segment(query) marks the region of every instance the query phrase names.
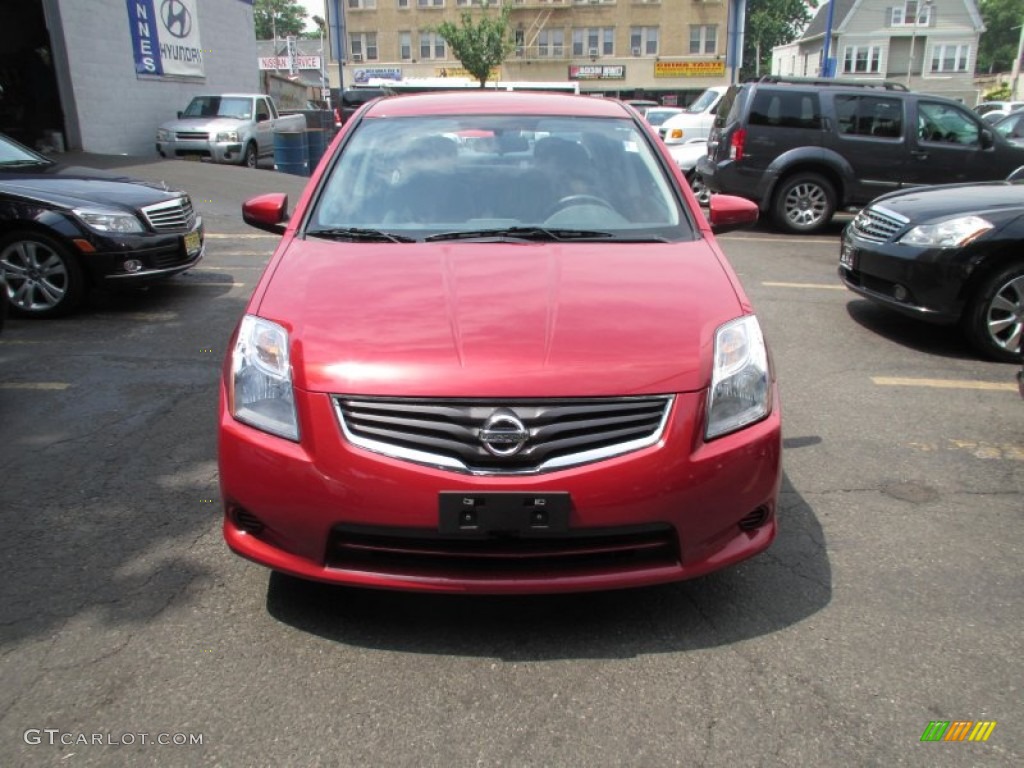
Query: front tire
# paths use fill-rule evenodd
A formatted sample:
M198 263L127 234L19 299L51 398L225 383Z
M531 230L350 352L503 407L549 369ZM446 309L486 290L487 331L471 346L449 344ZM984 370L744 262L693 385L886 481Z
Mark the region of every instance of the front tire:
M258 155L257 148L254 142L250 141L246 146L245 150L242 157L242 165L254 169L258 167Z
M0 270L4 275L12 310L23 316L43 318L60 316L72 312L81 302L85 293L85 285L81 268L77 260L65 246L48 236L33 232L15 232L0 238Z
M1008 265L989 277L980 284L969 304L963 320L965 334L972 345L985 356L1002 362L1021 363L1021 345L1024 334L1024 262L1017 262Z
M775 193L772 207L773 219L778 227L790 233L805 234L820 231L831 221L836 209L836 193L831 183L821 175L813 173L798 173L782 180Z
M693 169L686 177L697 200L698 204L702 207L708 207L710 204L711 191L704 182L702 176Z

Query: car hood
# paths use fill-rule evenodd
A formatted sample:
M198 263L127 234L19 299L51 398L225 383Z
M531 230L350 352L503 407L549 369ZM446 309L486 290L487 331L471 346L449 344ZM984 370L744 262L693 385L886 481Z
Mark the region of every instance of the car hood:
M163 185L142 181L100 170L54 164L49 166L38 166L9 170L0 170L0 191L62 207L71 208L87 204L104 204L136 208L167 200L183 193Z
M176 132L201 131L211 132L218 131L228 131L237 129L240 124L252 121L234 118L222 117L199 117L197 118L184 118L163 123L160 128L164 130Z
M257 314L280 323L290 331L295 385L311 391L380 396L511 397L631 395L693 391L708 387L715 329L742 312L741 302L729 277L707 241L666 244L514 244L508 243L358 244L295 240L283 256L260 300Z
M1010 212L1024 210L1024 183L992 182L977 184L955 184L902 191L885 195L873 201L872 206L880 206L907 217L913 222L918 222L953 216L973 214L982 215L987 212Z

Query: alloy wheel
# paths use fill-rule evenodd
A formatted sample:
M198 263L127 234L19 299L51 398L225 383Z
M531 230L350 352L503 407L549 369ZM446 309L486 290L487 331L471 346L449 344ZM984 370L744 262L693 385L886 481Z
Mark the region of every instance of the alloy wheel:
M784 200L784 209L787 220L794 226L801 229L807 229L820 223L830 207L826 191L820 186L813 182L806 181L795 184L787 190Z
M8 245L0 254L0 269L3 273L8 287L8 292L12 305L26 312L42 313L54 310L65 300L70 284L68 268L60 254L44 243L33 240L19 240Z
M1012 353L1021 349L1022 331L1024 331L1024 275L1019 275L1010 279L997 289L985 310L985 322L991 342L997 347Z

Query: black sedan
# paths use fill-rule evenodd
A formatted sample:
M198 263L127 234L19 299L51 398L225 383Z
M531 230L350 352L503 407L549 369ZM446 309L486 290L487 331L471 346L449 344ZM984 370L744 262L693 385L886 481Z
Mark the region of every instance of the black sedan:
M986 357L1007 362L1020 362L1024 322L1024 181L947 185L891 193L873 200L843 231L838 274L849 289L866 298L910 316L945 324L959 324L974 347Z
M79 305L92 286L105 288L138 286L179 273L199 263L205 249L203 225L187 194L160 186L95 170L62 166L0 134L0 275L5 283L12 311L26 316L45 317L65 314Z

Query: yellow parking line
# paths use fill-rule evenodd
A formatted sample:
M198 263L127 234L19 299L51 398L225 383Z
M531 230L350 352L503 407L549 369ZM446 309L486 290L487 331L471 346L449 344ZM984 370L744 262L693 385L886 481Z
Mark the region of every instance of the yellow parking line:
M0 382L0 389L7 390L63 390L68 388L71 384L59 382Z
M1018 386L1014 383L956 380L927 379L892 377L871 377L872 382L881 386L902 386L974 390L999 391L1016 391Z
M842 285L828 284L806 283L776 282L762 282L762 285L769 287L781 287L790 288L813 289L832 290L845 291L846 287Z

